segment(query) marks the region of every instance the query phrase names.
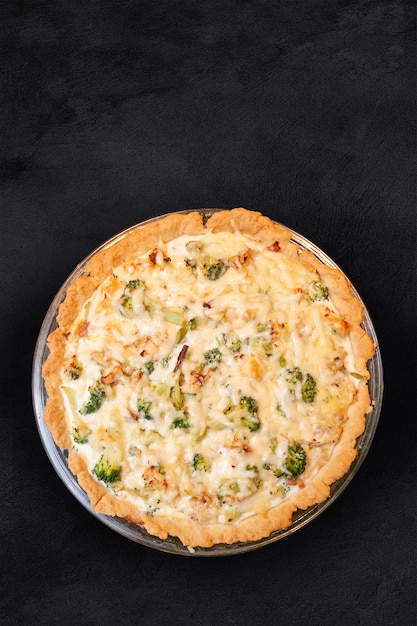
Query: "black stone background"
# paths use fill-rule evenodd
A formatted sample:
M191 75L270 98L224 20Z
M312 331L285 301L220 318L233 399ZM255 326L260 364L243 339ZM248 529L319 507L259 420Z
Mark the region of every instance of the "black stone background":
M281 0L133 1L17 0L1 3L1 220L0 224L1 312L1 566L0 623L8 625L182 624L217 625L415 625L415 245L414 3L400 0ZM293 536L255 552L221 559L172 556L133 543L101 524L76 501L57 476L40 444L31 403L31 364L36 338L49 303L68 274L92 249L117 232L144 219L176 210L204 206L240 206L259 210L310 238L342 267L361 294L375 323L385 368L385 396L379 427L368 457L347 490L323 515Z

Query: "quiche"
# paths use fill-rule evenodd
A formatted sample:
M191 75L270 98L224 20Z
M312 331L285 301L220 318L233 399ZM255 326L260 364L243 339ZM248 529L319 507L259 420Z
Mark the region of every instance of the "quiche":
M331 484L347 473L356 454L355 441L363 433L370 404L367 363L374 353L374 344L361 325L364 310L343 275L291 240L291 231L257 212L239 209L215 211L206 221L200 212L174 213L135 229L92 256L83 273L69 287L56 319L58 325L48 338L49 355L42 368L48 399L43 417L57 445L68 450L68 465L98 513L124 518L160 538L176 537L189 549L258 540L290 525L295 511L322 502L329 496Z

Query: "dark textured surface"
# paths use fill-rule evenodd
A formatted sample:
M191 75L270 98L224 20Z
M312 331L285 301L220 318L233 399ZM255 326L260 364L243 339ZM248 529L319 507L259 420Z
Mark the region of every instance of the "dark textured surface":
M230 2L17 1L2 4L1 69L1 259L2 431L1 567L0 624L62 624L205 624L409 625L416 623L415 610L415 250L414 3L395 0L378 2L337 0ZM132 543L102 525L75 501L53 470L39 440L31 404L31 362L37 334L51 300L65 278L86 254L113 234L147 217L189 207L239 205L259 210L297 230L323 248L348 274L370 309L380 341L385 371L385 397L379 428L368 458L347 490L319 519L292 537L247 555L222 559L194 559L163 554Z

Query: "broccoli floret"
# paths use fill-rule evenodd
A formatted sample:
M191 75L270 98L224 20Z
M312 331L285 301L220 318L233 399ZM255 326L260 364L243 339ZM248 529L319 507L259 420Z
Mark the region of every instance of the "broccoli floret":
M209 468L209 463L207 459L201 454L198 453L194 456L192 464L194 470L198 470L207 471Z
M123 314L127 317L131 317L133 313L133 300L131 292L136 289L143 284L143 281L139 279L130 280L126 285L120 300L122 306L124 310Z
M285 377L287 382L294 385L302 380L303 376L301 371L298 367L294 367L293 369L288 368L286 371Z
M258 430L260 426L260 421L257 415L258 407L256 401L252 397L248 396L243 396L240 401L240 407L249 413L249 415L243 416L241 420L242 425L250 429L252 432Z
M246 471L254 473L250 479L255 486L257 488L261 485L261 481L259 478L259 468L255 465L249 465L249 464L245 467Z
M241 347L241 342L239 339L235 339L237 340L232 341L229 347L229 348L232 353L236 353L240 351Z
M216 362L220 362L222 359L222 355L219 349L218 348L214 348L204 353L205 363L207 364Z
M173 421L171 425L171 429L181 428L182 429L186 429L190 428L190 424L187 418L183 417L178 417L173 420Z
M148 420L152 420L151 407L151 402L146 402L143 396L141 394L138 398L137 403L137 408L140 415L141 416Z
M225 344L232 353L236 353L240 351L242 343L240 339L235 335L231 333L228 337L225 333L224 335L223 333L222 338Z
M317 392L316 387L316 382L310 374L307 374L304 382L301 389L302 398L304 402L308 403L312 403L314 400Z
M223 260L215 260L207 262L204 266L204 275L210 280L217 280L224 275L228 268L228 267Z
M155 365L154 362L150 361L146 362L145 361L144 365L146 369L148 375L150 375L154 370Z
M127 296L125 294L122 298L121 303L122 307L128 310L132 310L133 308L133 301L131 296Z
M105 396L105 388L103 384L98 380L94 385L89 387L90 397L88 401L80 411L83 415L92 413L97 411L100 407Z
M285 467L292 475L295 478L304 472L306 464L306 453L302 446L297 442L292 442L288 447L287 456L285 462Z
M265 462L262 467L266 470L268 470L272 471L275 477L278 478L284 477L282 478L288 477L288 473L284 472L281 468L277 468L275 465L271 465L269 462Z
M248 396L243 396L240 400L240 407L245 410L249 412L252 415L256 414L258 409L257 403L256 402L252 397Z
M130 290L131 291L136 289L143 284L143 281L140 279L136 279L129 281L126 285L126 289Z
M96 463L93 469L93 473L95 474L98 480L102 481L107 484L116 482L120 480L121 474L121 469L120 465L116 462L111 460L106 454L102 454Z
M88 442L88 438L92 431L84 422L81 422L73 426L72 435L74 442L78 444L84 444Z
M308 373L304 375L298 366L291 369L286 369L285 374L285 380L291 385L290 390L294 398L296 398L296 389L300 390L302 400L307 403L312 403L314 400L317 392L316 383L313 377ZM276 408L280 410L280 406Z
M307 287L306 292L309 297L312 301L318 301L328 299L329 295L329 291L327 287L319 280L311 281Z
M274 468L274 476L278 478L284 477L288 477L288 474L285 472L280 468L276 468L275 470Z
M259 418L255 415L248 415L241 418L241 422L242 426L249 428L249 430L253 432L258 430L260 427L260 422Z

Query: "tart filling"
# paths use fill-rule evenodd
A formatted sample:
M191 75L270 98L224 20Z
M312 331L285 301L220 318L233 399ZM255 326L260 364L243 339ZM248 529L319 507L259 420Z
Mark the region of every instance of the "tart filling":
M290 524L293 511L325 500L330 484L347 472L355 455L355 439L363 432L369 404L367 360L373 355L373 344L361 327L362 309L341 273L320 263L311 253L299 249L291 240L291 232L255 212L237 209L215 213L204 226L200 213L174 214L144 228L139 228L91 260L84 275L71 285L58 316L59 327L48 339L50 354L43 368L49 399L44 416L57 444L70 450L69 465L97 511L126 518L161 538L177 535L184 545L208 547L217 543L256 540Z

